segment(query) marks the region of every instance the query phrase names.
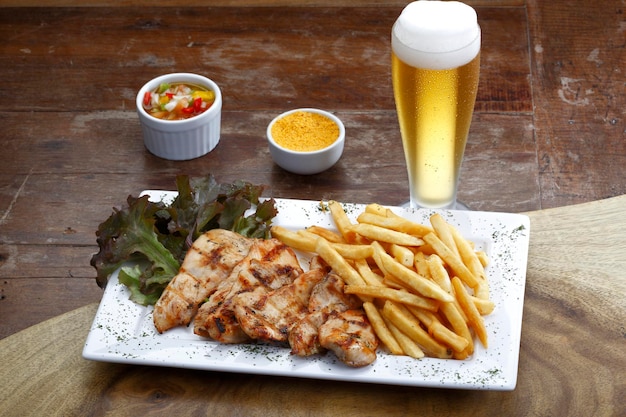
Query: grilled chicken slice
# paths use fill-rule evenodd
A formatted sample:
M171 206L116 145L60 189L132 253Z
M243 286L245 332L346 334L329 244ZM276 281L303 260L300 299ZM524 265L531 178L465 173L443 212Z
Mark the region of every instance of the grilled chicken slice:
M329 273L313 290L309 299L308 309L310 313L293 326L289 334L288 339L291 348L291 352L299 356L309 356L326 351L321 345L319 341L319 328L328 318L333 311L342 311L359 308L361 303L355 296L344 294L343 289L345 284L339 276L333 273Z
M335 311L331 313L327 321L319 327L319 339L321 346L334 352L339 359L346 364L353 367L362 367L370 364L374 362L376 358L376 350L378 346L378 340L370 323L369 322L365 313L361 308L357 310L348 310L341 312Z
M194 332L198 335L211 338L224 343L239 343L249 340L249 336L241 329L235 315L233 301L234 297L240 294L254 291L261 294L271 291L291 283L303 272L294 251L277 239L270 239L266 240L255 240L248 254L233 270L228 278L220 283L216 290L200 308L194 320Z
M237 233L221 229L214 229L205 233L196 240L186 255L179 272L170 282L155 305L153 315L153 321L159 333L180 325L187 326L191 321L199 307L221 282L229 276L233 268L247 255L254 240L245 237Z
M252 339L270 342L286 342L292 326L308 314L308 305L310 296L313 289L327 274L326 269L314 269L301 274L291 283L271 292L255 291L244 293L235 296L233 302L235 315L243 331Z
M288 341L291 348L291 353L303 357L315 355L327 351L319 344L319 327L328 319L328 313L324 311L316 311L307 315L293 326L288 336Z
M356 296L344 293L344 288L345 284L341 277L334 273L329 273L325 278L312 292L309 302L309 312L322 311L328 311L342 310L361 307L362 303Z

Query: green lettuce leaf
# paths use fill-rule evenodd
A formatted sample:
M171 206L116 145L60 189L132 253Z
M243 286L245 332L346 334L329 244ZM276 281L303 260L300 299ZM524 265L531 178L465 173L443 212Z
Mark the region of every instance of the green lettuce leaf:
M96 282L103 288L113 272L120 269L119 280L131 290L131 300L143 305L154 304L171 279L177 274L186 253L196 239L206 231L217 228L235 231L247 237L269 238L271 223L277 212L273 198L260 202L260 197L266 187L243 181L221 184L210 174L203 177L191 178L183 174L176 178L177 196L170 205L150 202L147 195L139 198L129 196L125 207L118 209L114 208L111 216L100 225L96 233L99 252L92 256L91 263L97 272ZM135 262L133 266L121 266L128 261ZM247 217L246 214L253 206L257 207Z

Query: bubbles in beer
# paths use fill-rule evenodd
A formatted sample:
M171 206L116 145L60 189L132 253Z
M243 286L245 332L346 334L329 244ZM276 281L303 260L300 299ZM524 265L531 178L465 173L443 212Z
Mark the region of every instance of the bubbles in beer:
M471 7L463 3L455 1L416 1L407 5L394 25L392 32L392 49L398 58L411 66L430 69L445 69L458 67L468 63L479 53L481 38L475 10Z

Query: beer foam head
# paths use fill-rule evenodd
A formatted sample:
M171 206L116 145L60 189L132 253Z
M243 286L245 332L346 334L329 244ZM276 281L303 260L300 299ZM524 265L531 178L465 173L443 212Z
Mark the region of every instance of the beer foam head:
M431 1L420 0L411 3L405 7L392 29L392 48L397 57L409 65L422 68L437 69L445 69L458 67L471 61L480 51L481 34L475 10L471 7L463 3L455 1Z

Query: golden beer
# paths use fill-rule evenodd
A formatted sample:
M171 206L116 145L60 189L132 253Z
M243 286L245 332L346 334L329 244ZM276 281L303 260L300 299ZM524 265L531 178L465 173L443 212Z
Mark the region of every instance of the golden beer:
M480 62L480 33L473 10L460 2L420 2L410 3L406 10L416 3L431 3L427 5L418 4L418 11L411 9L408 18L419 17L408 22L402 22L404 11L392 31L392 79L395 99L410 184L411 206L439 208L455 208L457 183L473 112L478 85ZM464 12L471 9L469 28L475 30L466 30L459 34L456 30L463 25L455 21L456 27L447 28L446 21L452 11L444 4L445 11L432 3L454 3ZM434 11L445 16L439 27L435 17L423 15ZM437 44L440 39L446 40L447 35L464 38L442 43L440 51ZM425 35L425 42L421 43L419 35ZM425 32L419 23L429 26ZM408 31L405 27L398 28L402 24L409 25ZM436 33L439 29L443 32L439 38ZM457 46L464 45L466 50Z

